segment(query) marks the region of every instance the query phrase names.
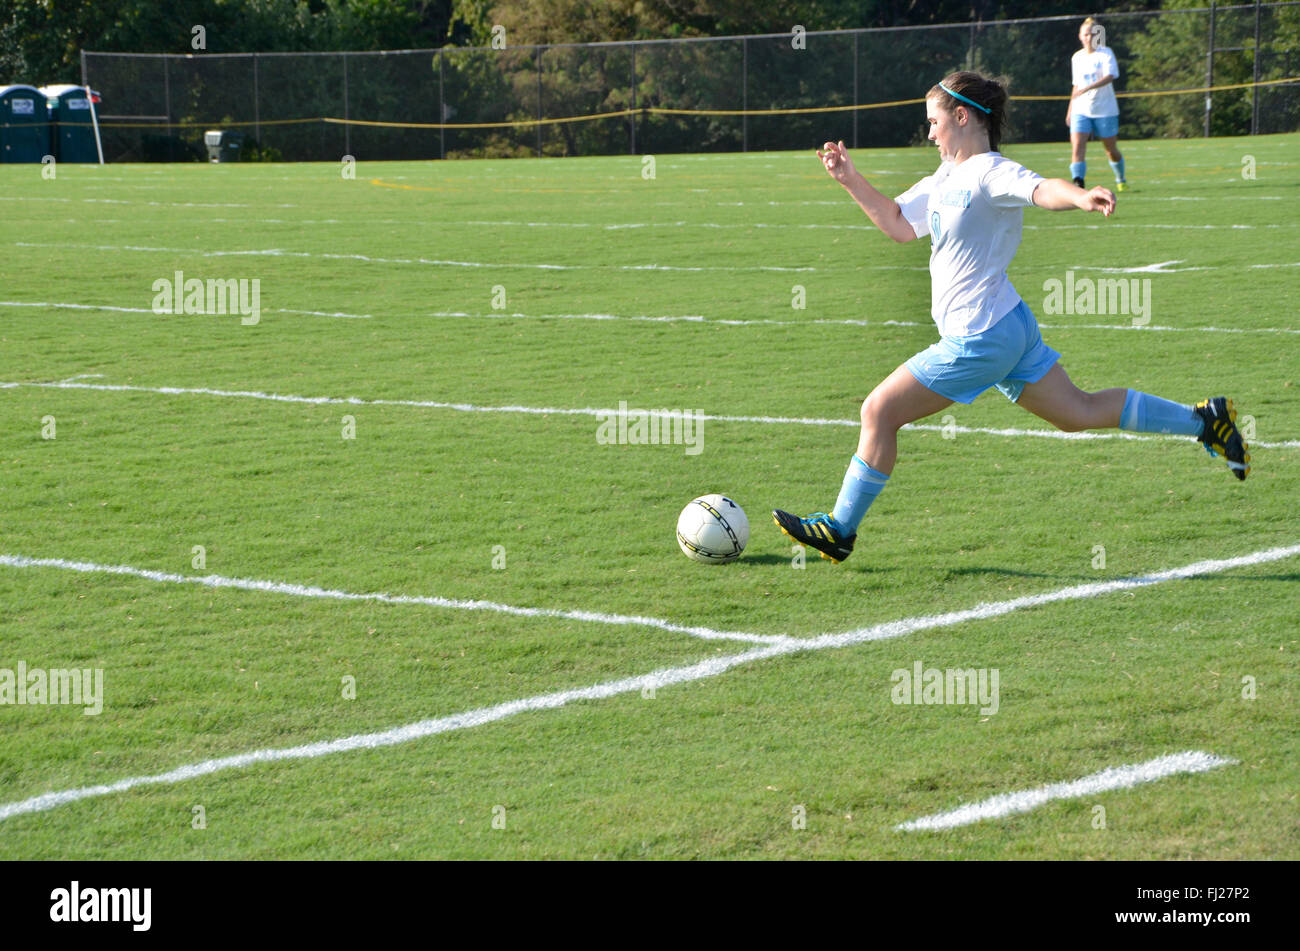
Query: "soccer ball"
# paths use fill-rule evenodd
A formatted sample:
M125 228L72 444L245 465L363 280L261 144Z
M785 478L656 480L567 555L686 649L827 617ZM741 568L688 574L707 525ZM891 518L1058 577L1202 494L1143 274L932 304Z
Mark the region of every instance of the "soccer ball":
M747 543L749 535L749 524L744 511L731 499L719 494L710 494L694 499L682 510L677 523L677 541L684 554L693 560L704 563L719 564L732 561L739 557Z

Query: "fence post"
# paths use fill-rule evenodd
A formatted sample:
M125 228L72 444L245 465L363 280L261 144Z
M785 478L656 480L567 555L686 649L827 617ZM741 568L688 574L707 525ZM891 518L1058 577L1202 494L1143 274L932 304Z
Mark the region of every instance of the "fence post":
M852 100L854 107L859 104L858 92L859 88L858 81L860 32L854 32L853 77L853 91ZM852 113L852 125L853 147L858 149L858 131L859 111L855 108Z
M352 150L350 140L350 123L345 120L350 120L349 101L348 62L347 52L342 54L343 67L344 118L345 144L345 154L352 155Z
M744 37L742 41L743 54L742 59L742 152L748 152L748 100L747 96L748 86L748 38Z
M260 131L259 83L258 53L253 53L253 96L255 131L255 137L258 142L259 150L262 146Z
M1253 67L1253 80L1255 84L1252 90L1252 112L1251 135L1258 135L1259 101L1260 62L1260 21L1261 5L1260 0L1256 0L1255 7Z
M164 86L167 138L167 154L170 161L177 161L177 140L180 137L171 135L172 113L170 90L169 65L170 56L163 55Z
M444 50L440 48L438 52L439 74L439 114L440 158L445 160L446 155L445 148L445 124L447 119L444 94Z
M541 124L542 114L542 84L541 59L542 47L538 45L535 49L536 53L537 75L537 116L538 122L536 127L537 131L537 157L542 158L542 128Z
M630 47L631 51L631 106L632 112L630 116L630 154L636 155L636 71L635 54L636 46L634 42Z
M1208 91L1208 87L1213 87L1213 64L1215 41L1216 2L1212 0L1210 7L1210 14L1207 59L1207 69L1204 123L1204 137L1210 137L1212 101L1212 93Z

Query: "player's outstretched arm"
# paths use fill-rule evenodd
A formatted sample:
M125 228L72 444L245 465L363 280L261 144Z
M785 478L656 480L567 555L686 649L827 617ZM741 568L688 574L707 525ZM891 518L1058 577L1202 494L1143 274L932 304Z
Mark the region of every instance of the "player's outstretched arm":
M846 189L878 228L898 243L903 243L916 239L916 233L903 216L898 204L872 187L856 169L848 155L843 142L837 143L825 142L823 148L817 153L828 173Z
M1116 203L1115 195L1109 190L1099 186L1086 190L1062 179L1044 179L1036 188L1033 194L1034 205L1050 210L1065 210L1076 208L1087 211L1097 211L1108 217L1114 211Z

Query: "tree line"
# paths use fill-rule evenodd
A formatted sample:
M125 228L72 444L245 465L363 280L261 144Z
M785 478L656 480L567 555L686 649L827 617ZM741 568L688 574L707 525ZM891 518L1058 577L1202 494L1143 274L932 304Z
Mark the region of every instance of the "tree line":
M258 115L266 155L295 159L335 158L344 151L368 159L503 155L562 155L799 148L831 137L864 147L924 142L922 114L916 106L802 115L666 116L642 111L595 121L509 128L430 131L276 125L275 119L344 115L376 121L494 123L662 108L690 110L782 110L915 99L948 70L971 67L1008 78L1013 96L1060 96L1069 92L1069 57L1078 48L1076 19L1019 23L1016 19L1072 14L1058 4L1027 2L876 0L501 0L124 0L110 7L81 1L0 0L0 82L80 81L80 50L195 53L191 59L173 61L162 96L158 68L149 61L93 61L92 83L109 83L118 105L132 99L132 111L204 123L248 121ZM1210 14L1195 0L1114 4L1102 21L1121 64L1120 90L1199 88L1207 79ZM1254 51L1255 16L1251 7L1215 13L1216 47L1212 80L1221 85L1300 74L1300 7L1299 3L1263 8L1258 63ZM1215 93L1209 131L1217 135L1275 131L1300 129L1300 86ZM1123 137L1200 136L1206 124L1203 94L1122 99ZM1063 139L1065 103L1061 101L1017 101L1007 142ZM413 49L440 50L436 55L280 58L205 60L203 53ZM175 157L180 140L196 156L197 133L185 132L123 147L123 158ZM772 38L626 46L581 46L593 42L765 34ZM796 37L795 26L809 32L874 27L874 32Z

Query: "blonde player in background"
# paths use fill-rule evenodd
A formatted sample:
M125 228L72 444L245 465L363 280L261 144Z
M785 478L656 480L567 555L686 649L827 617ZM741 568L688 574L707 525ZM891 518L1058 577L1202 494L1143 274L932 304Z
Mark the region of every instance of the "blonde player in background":
M1070 175L1075 185L1085 188L1086 168L1085 151L1089 136L1095 134L1102 142L1115 176L1116 191L1126 191L1125 161L1117 146L1119 111L1113 84L1120 74L1117 60L1111 49L1105 45L1105 30L1090 16L1082 23L1078 35L1082 48L1073 55L1071 63L1072 75L1071 99L1065 122L1070 131L1072 152Z

